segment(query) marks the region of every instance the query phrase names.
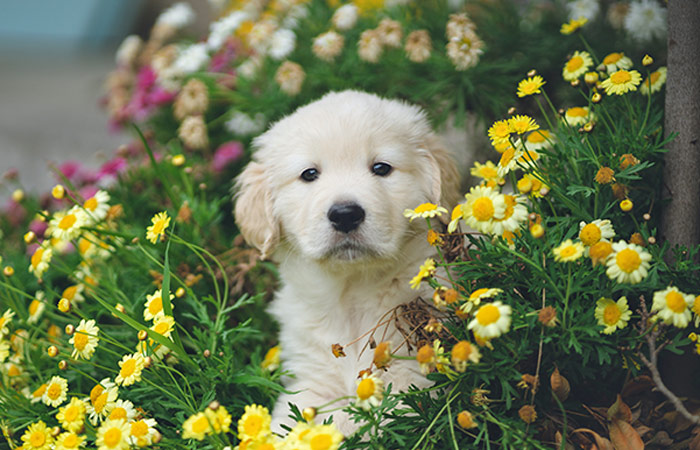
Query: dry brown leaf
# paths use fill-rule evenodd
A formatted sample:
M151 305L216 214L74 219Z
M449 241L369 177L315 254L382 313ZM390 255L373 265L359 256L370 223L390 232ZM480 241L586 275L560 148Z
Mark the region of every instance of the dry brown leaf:
M656 386L650 376L645 375L641 375L627 382L623 388L622 392L622 396L629 399L628 397L640 394L647 395Z
M675 435L689 428L694 425L693 423L677 411L671 411L666 413L662 416L661 420L664 424L666 429L669 430L672 435Z
M556 397L563 403L568 397L570 392L570 385L568 381L565 377L561 375L557 367L556 366L553 372L550 377L550 385L553 392Z
M628 405L624 403L620 395L618 393L615 403L608 409L607 413L608 419L612 421L619 420L629 423L632 421L632 414L631 410Z
M561 448L562 439L562 435L560 431L555 432L555 440L556 446L557 448ZM565 450L574 450L574 448L572 444L567 441L564 446Z
M689 444L689 450L700 450L700 434L695 434L695 435L692 439Z
M596 448L600 450L614 450L613 446L610 440L606 438L601 436L594 431L586 428L578 428L580 429L573 430L572 433L587 433L593 436L595 443Z
M610 439L615 450L644 450L644 443L635 429L628 423L622 420L613 420L609 427Z

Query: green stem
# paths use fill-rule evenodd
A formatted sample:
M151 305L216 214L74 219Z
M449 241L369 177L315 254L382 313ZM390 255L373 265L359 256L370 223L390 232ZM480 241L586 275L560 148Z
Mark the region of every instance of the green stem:
M572 276L571 278L571 265L567 263L568 267L567 284L566 293L564 299L564 308L562 322L562 328L566 330L566 324L568 304L570 293Z

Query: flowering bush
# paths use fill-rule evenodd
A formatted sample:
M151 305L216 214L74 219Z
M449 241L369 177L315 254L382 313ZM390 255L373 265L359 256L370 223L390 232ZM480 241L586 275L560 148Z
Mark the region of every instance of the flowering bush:
M672 439L686 446L693 438L668 405L649 390L660 383L657 354L661 348L677 353L694 351L699 320L697 248L671 249L657 239L663 154L663 86L667 72L663 63L664 8L649 0L607 5L603 21L599 2L576 0L562 10L547 2L524 9L508 2L313 1L229 2L204 39L193 43L181 37L194 12L183 2L161 14L146 42L130 36L117 52L117 67L108 80L105 102L114 126L135 125L137 139L94 173L71 161L54 169L59 182L52 191L36 199L17 188L0 220L2 233L0 295L0 425L10 448L39 449L123 449L133 447L275 449L398 448L543 448L571 443L587 448L667 442L655 432L665 416ZM271 431L268 407L283 388L275 331L264 310L276 273L237 237L230 211L231 181L247 161L250 140L271 122L330 89L359 88L422 104L436 123L463 125L467 111L476 113L486 125L493 161L476 162L469 173L480 181L451 212L439 205L423 204L405 212L407 220L426 220L430 227L427 238L441 257L424 261L410 285L431 284L435 296L412 303L397 312L416 329L401 342L375 342L373 366L358 377L356 397L347 409L359 427L355 434L343 437L333 425L315 422L316 412L334 409L334 405L293 405L289 412L299 423L282 436ZM435 386L399 394L381 380L400 344L413 347L416 363ZM347 343L328 349L340 358Z

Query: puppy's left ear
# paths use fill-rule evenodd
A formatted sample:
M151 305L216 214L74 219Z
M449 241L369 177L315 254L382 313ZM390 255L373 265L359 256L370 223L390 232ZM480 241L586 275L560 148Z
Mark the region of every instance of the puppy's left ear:
M237 179L235 187L236 191L235 220L243 236L248 243L256 247L261 253L262 260L268 258L278 243L280 234L279 225L272 211L272 197L269 187L269 183L264 166L257 162L251 161Z
M440 138L434 135L429 135L424 142L424 150L426 150L429 164L430 202L449 208L453 207L460 201L460 189L461 183L459 171L457 170L456 163L451 154L445 147Z

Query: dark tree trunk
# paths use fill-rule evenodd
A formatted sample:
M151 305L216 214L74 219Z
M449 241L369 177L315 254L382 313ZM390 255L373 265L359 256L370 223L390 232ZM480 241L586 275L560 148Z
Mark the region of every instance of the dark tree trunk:
M671 246L682 245L689 247L700 244L700 0L669 0L668 5L668 65L665 107L665 134L678 133L677 137L668 145L668 152L665 159L664 180L669 191L670 201L665 208L662 219L661 238L669 242Z
M667 136L673 133L678 133L676 138L667 146L668 152L665 158L664 182L668 190L665 200L669 201L664 208L661 226L661 238L674 246L678 245L693 247L700 244L700 0L669 0L668 5L668 65L665 110L665 131ZM663 352L659 367L668 387L678 395L696 398L700 397L700 387L697 382L698 358L690 351L682 356ZM673 257L669 251L668 260Z

